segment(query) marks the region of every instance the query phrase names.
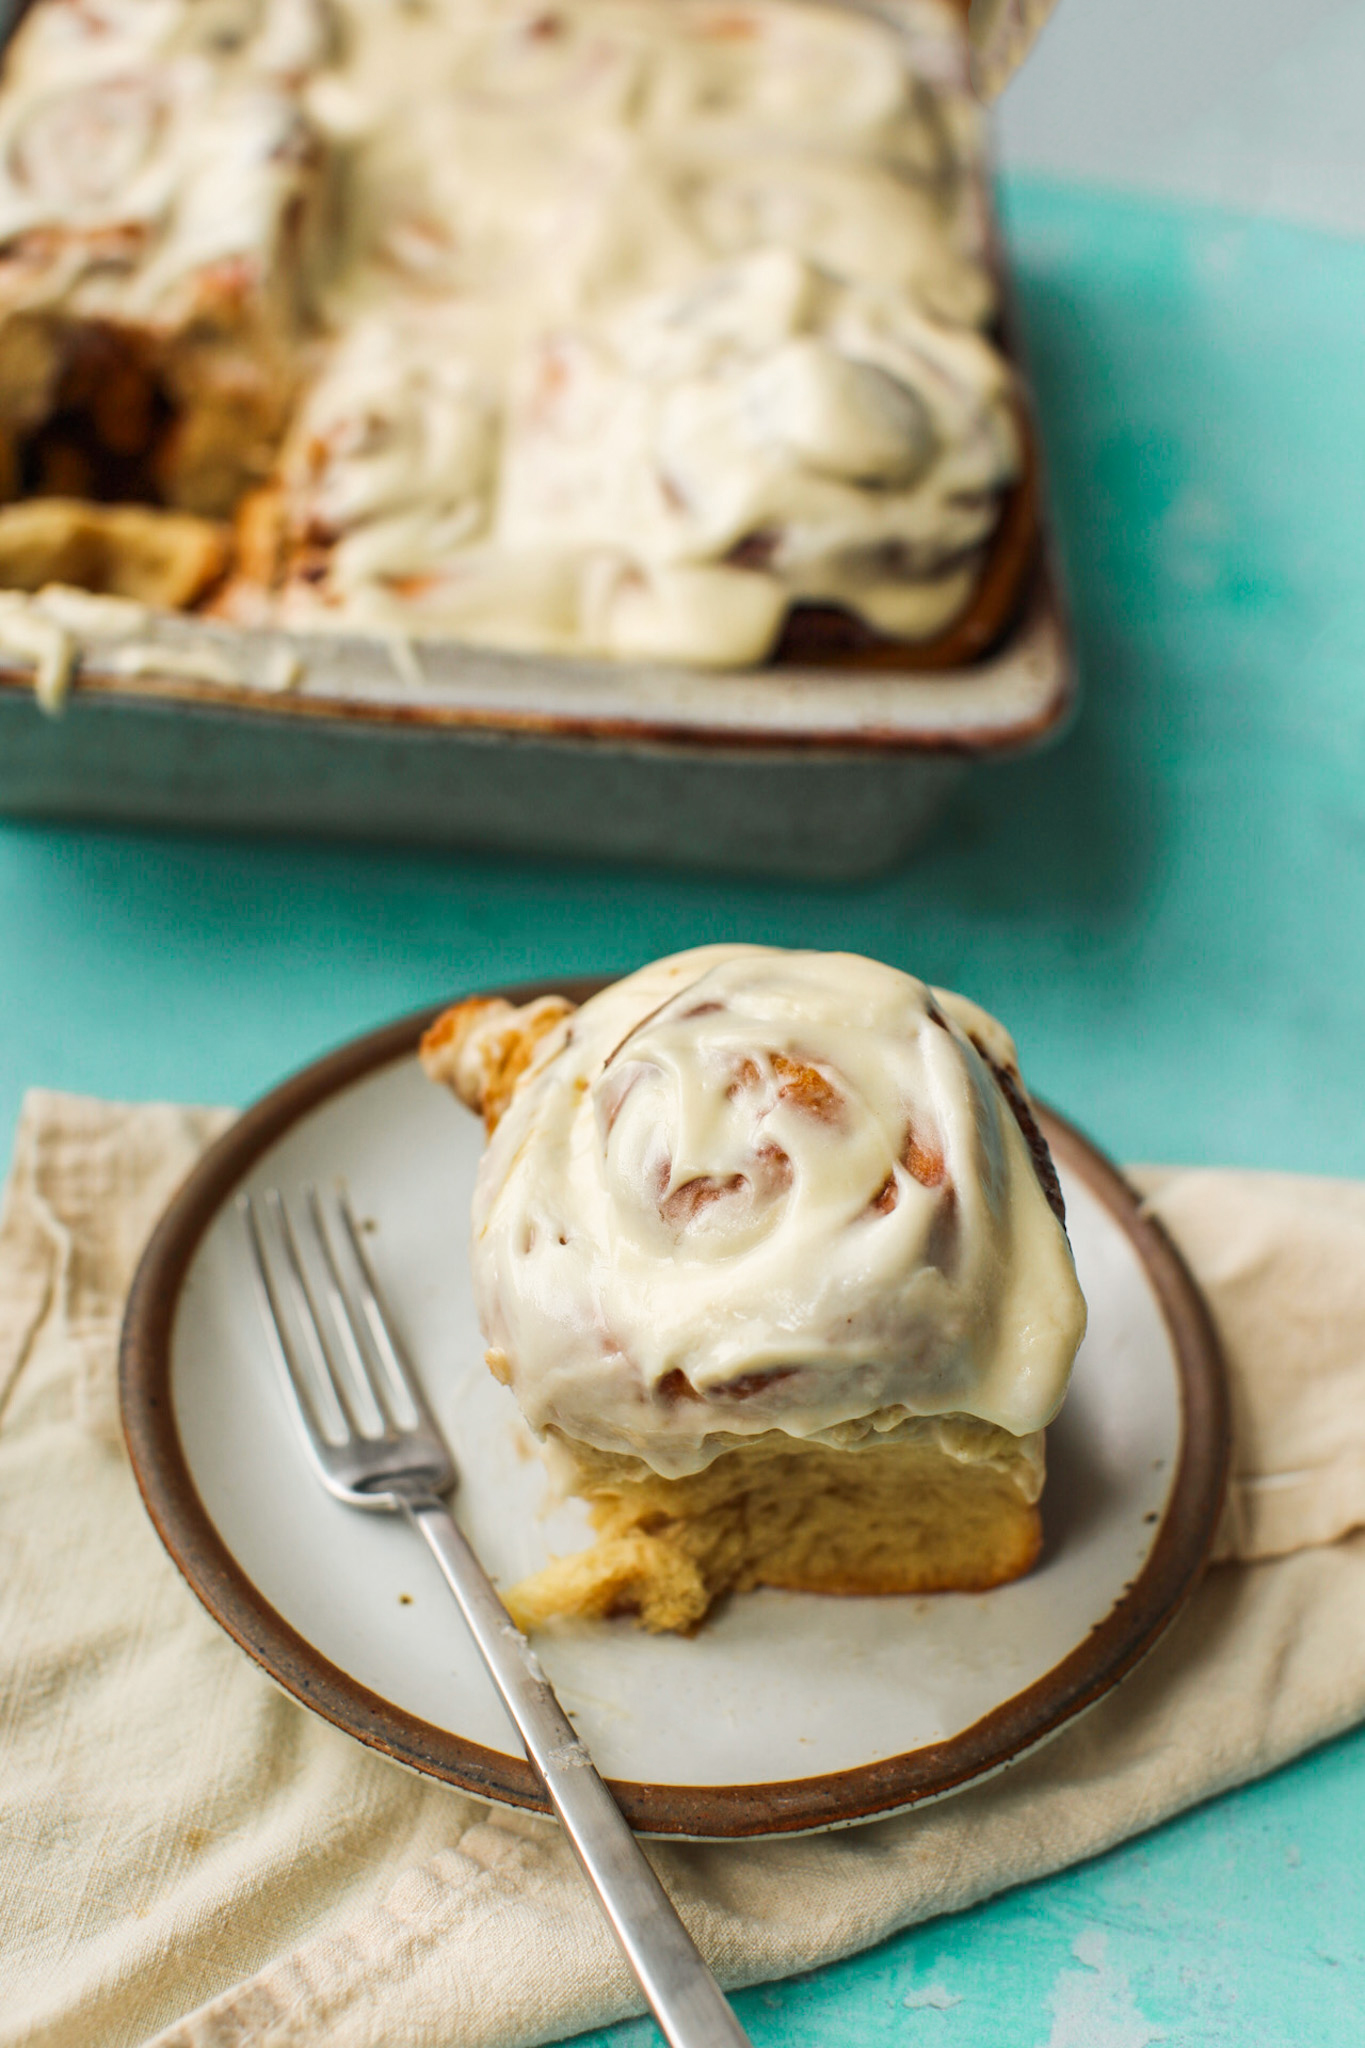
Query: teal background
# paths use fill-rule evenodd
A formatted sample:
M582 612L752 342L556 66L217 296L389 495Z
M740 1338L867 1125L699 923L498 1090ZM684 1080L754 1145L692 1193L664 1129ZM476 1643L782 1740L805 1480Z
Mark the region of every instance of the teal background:
M1310 231L1014 178L1002 192L1076 613L1085 695L1079 726L1060 750L978 775L927 852L904 870L864 886L812 888L529 862L0 826L0 1121L11 1124L24 1086L241 1102L333 1041L457 989L524 976L617 968L687 943L724 936L865 950L971 993L1011 1024L1031 1082L1118 1156L1365 1175L1365 246ZM1365 1736L1357 1735L1088 1866L899 1937L870 1954L739 2000L759 2044L942 2042L973 2048L1144 2048L1147 2042L1338 2045L1365 2039ZM623 2048L657 2038L642 2021L583 2040ZM926 1988L960 2004L908 2006Z

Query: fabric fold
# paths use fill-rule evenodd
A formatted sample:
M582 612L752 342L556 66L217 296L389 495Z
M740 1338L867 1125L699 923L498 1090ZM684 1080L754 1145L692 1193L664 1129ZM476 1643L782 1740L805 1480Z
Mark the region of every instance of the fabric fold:
M1054 9L1057 0L970 0L969 17L972 81L981 99L995 100L1027 57Z
M1134 1169L1131 1178L1145 1191L1145 1207L1173 1236L1206 1291L1231 1368L1234 1458L1219 1555L1249 1560L1276 1557L1306 1546L1331 1543L1360 1525L1365 1515L1365 1186L1291 1175Z

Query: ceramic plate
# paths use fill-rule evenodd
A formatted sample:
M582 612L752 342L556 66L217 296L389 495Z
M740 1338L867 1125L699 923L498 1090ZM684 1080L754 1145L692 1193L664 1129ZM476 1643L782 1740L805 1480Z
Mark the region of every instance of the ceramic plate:
M544 1666L634 1825L657 1834L729 1838L848 1825L941 1796L1015 1761L1101 1697L1131 1669L1172 1619L1205 1562L1221 1503L1227 1444L1226 1396L1216 1345L1201 1300L1174 1250L1113 1169L1065 1122L1045 1114L1091 1323L1063 1413L1050 1432L1044 1557L1027 1579L985 1595L852 1599L762 1591L731 1599L693 1640L646 1636L626 1622L560 1625L537 1638ZM230 1635L301 1702L395 1760L494 1800L544 1810L545 1800L426 1549L399 1520L355 1513L326 1496L305 1464L258 1318L235 1191L345 1179L392 1312L462 1467L457 1512L495 1578L507 1584L588 1535L577 1504L542 1515L543 1470L511 1398L484 1369L462 1242L483 1128L424 1079L414 1054L424 1015L354 1043L298 1075L249 1111L192 1174L153 1237L130 1298L122 1352L122 1412L133 1465L154 1523L192 1588Z

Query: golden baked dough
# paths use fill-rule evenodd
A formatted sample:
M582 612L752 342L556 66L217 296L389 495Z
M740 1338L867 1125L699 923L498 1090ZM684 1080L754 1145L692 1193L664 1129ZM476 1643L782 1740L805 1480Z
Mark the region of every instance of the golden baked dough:
M1036 1560L1042 1537L1036 1494L1042 1478L1041 1453L966 1464L930 1443L884 1443L854 1452L783 1438L756 1441L724 1454L702 1472L670 1480L607 1454L574 1449L571 1490L586 1500L599 1540L587 1550L555 1561L504 1594L517 1625L532 1630L555 1616L594 1618L629 1613L650 1630L692 1630L721 1595L762 1586L848 1596L983 1591L1023 1575Z
M448 1086L467 1106L483 1117L490 1136L542 1040L576 1007L564 997L548 995L516 1008L503 999L471 998L446 1010L424 1034L420 1049L423 1066L432 1080Z
M51 497L0 506L0 587L32 593L54 582L167 609L182 609L196 602L222 575L228 563L228 540L223 526L191 515L136 505L108 505Z

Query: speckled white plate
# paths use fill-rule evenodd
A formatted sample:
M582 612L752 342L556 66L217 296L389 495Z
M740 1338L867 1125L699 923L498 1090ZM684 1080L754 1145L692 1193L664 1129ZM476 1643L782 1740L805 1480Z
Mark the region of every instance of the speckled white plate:
M1165 1236L1140 1214L1126 1183L1068 1125L1046 1116L1091 1321L1069 1397L1050 1435L1043 1560L1025 1580L984 1595L856 1599L759 1591L730 1600L694 1639L648 1637L625 1622L563 1626L537 1638L545 1668L634 1824L654 1833L712 1837L781 1833L852 1823L946 1794L1019 1758L1118 1683L1170 1621L1203 1568L1221 1504L1227 1441L1226 1395L1216 1345L1196 1289ZM371 1259L463 1473L456 1509L495 1578L508 1583L588 1535L576 1504L541 1518L542 1467L510 1397L484 1369L462 1244L482 1128L425 1082L413 1053L424 1016L344 1047L265 1098L210 1152L172 1205L148 1249L129 1303L121 1364L125 1431L144 1499L169 1551L210 1612L277 1681L308 1706L403 1763L498 1801L545 1808L511 1726L424 1547L400 1521L352 1512L325 1495L305 1465L261 1328L234 1192L344 1178L371 1233Z

